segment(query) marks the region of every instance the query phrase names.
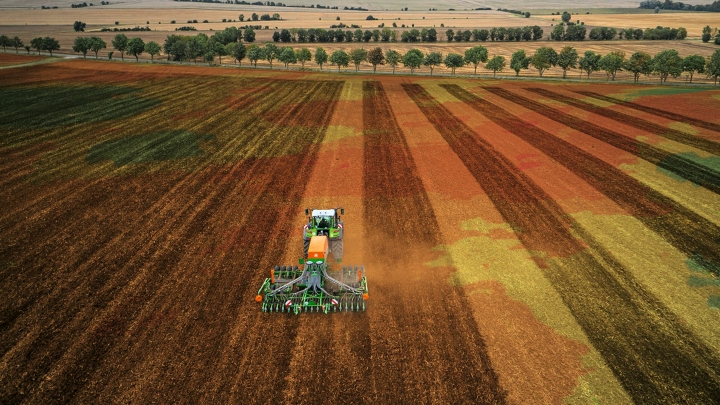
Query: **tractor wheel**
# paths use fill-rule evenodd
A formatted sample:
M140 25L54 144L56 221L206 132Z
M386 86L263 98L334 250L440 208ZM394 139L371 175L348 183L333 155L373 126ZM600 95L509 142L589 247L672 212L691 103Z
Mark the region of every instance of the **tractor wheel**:
M309 247L310 243L310 240L304 240L304 258L307 258L308 256Z
M337 240L331 241L331 247L330 249L334 259L338 260L342 260L343 254L343 242L342 238Z

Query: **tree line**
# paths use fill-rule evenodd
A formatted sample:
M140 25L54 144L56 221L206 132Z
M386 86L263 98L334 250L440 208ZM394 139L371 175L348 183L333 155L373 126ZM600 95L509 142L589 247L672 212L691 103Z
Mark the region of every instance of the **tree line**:
M14 47L17 54L19 49L20 48L24 48L29 55L31 49L37 50L38 54L42 51L48 51L52 57L52 52L60 49L59 41L51 37L37 37L31 40L29 45L24 44L22 40L17 36L11 37L4 35L0 35L0 44L5 52L7 47Z
M720 1L715 1L710 4L701 5L701 4L696 5L686 4L682 2L674 2L671 0L658 1L660 0L646 0L641 2L639 8L642 9L653 9L660 10L658 9L675 10L700 11L720 12Z

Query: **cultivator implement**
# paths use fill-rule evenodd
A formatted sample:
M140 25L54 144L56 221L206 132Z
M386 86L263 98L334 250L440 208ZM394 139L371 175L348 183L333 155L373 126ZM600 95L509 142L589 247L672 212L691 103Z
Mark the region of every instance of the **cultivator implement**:
M333 270L326 261L328 250L328 238L324 236L314 236L311 241L307 260L301 259L301 269L297 266L277 266L270 272L270 277L265 280L256 297L256 301L262 304L262 312L291 312L297 314L301 312L313 312L364 311L366 307L366 302L369 296L364 266L343 266L337 270Z

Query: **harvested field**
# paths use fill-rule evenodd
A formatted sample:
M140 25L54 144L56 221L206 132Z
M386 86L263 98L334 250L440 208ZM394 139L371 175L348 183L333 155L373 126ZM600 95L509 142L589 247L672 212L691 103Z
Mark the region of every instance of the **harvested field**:
M715 403L720 396L720 254L720 120L711 113L720 107L720 90L595 84L551 84L402 76L342 75L279 70L229 69L74 60L4 70L0 91L0 217L0 391L1 403L112 402L137 403L511 403ZM363 313L263 313L253 298L272 266L298 263L304 207L338 207L346 208L345 264L365 264L371 294Z

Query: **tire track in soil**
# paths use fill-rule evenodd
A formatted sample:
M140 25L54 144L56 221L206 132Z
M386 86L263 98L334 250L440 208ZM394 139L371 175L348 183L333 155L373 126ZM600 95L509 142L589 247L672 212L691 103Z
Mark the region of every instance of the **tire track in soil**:
M633 400L638 403L710 403L720 397L720 391L716 355L682 327L681 321L641 286L623 266L568 215L540 188L503 156L418 85L403 84L404 89L459 156L509 224L515 229L520 240L529 251L546 254L540 267L556 289L593 345L598 350Z
M716 263L709 270L719 276L720 264L720 227L677 202L626 174L621 170L570 143L516 117L494 104L479 97L456 85L440 85L452 95L550 157L570 170L596 189L605 195L650 229L661 236L677 249L690 258L703 258L705 262ZM515 100L509 96L508 101Z
M672 129L634 116L617 111L601 107L570 97L560 93L541 88L527 88L526 90L540 95L544 97L570 105L588 112L602 116L611 119L620 123L658 136L720 156L720 143Z
M707 189L720 195L720 173L708 167L694 162L681 156L668 152L589 122L540 103L518 94L496 87L484 87L487 91L542 115L568 127L584 133L590 136L658 166Z
M407 269L408 261L422 256L424 252L441 243L439 226L404 135L395 118L382 84L376 81L364 81L363 86L364 169L363 174L365 233L369 238L368 245L374 256L388 260L378 262L378 273L386 272L374 286L375 298L371 311L389 319L383 322L392 332L372 342L374 386L380 403L404 402L420 403L428 401L427 392L435 392L435 400L448 403L504 403L506 395L492 367L485 343L468 305L462 288L453 288L441 276L432 277L428 274L419 274L422 285L410 281L417 270ZM443 377L439 381L434 379L432 369Z
M78 389L77 383L81 383L81 381L77 381L79 376L77 375L88 377L91 370L97 367L99 362L102 357L104 352L108 350L114 340L118 338L118 335L129 322L130 314L136 314L140 307L142 307L141 303L146 301L148 299L143 296L142 292L150 291L154 291L154 288L147 287L147 285L153 285L158 286L164 278L162 273L164 269L172 268L177 262L182 254L176 254L179 252L172 252L170 255L161 253L161 257L157 259L160 263L159 267L148 272L157 276L158 276L156 281L152 281L144 280L145 284L140 292L133 291L129 291L125 297L120 297L120 300L124 302L109 311L110 313L106 314L100 326L95 328L91 332L95 338L99 341L92 345L88 345L93 348L87 352L81 353L82 357L88 361L82 362L86 368L81 371L75 370L77 373L67 373L63 377L67 378L72 374L76 389L67 389L70 387L60 385L59 388L64 390L66 394L71 396ZM181 184L175 185L171 191L165 196L175 194L177 197L183 190L189 192L189 194L194 195L198 194L198 191L202 191L199 195L207 194L213 186L207 186L207 184L213 184L213 182L203 176L195 175L187 175L181 182ZM132 266L145 261L151 262L150 257L156 252L154 247L149 249L146 247L159 241L156 239L165 239L169 236L167 232L159 232L160 236L154 235L153 238L157 240L143 242L143 248L139 248L142 250L133 256L132 255L136 252L132 252L130 257L120 261L125 265L124 271L117 273L132 273L131 268ZM37 367L29 367L35 370L35 374L49 371L47 360L53 361L53 359L43 355L40 359L36 358L35 361L46 361L46 366L44 367L37 363ZM234 170L244 169L249 170L255 168L261 167L263 163L251 162L237 165ZM289 167L283 167L285 172L277 175L281 180L285 180L290 177L286 174L289 172L297 172L298 170L295 165L289 165ZM49 335L44 338L41 338L39 343L44 342L59 349L56 341L53 345L53 337ZM250 132L250 140L246 139L240 141L244 142L248 142L259 137L261 137L262 131L257 131L256 133ZM74 310L71 308L66 308L65 316L71 316L67 320L72 319L77 309L73 306ZM49 316L57 315L56 311L62 313L62 302L59 302L53 305L60 305L60 309L56 307ZM209 200L217 202L219 198L217 194L214 194L205 199L205 203ZM99 303L103 306L107 305L113 297L107 298L103 298L100 300L106 303ZM170 227L179 220L175 219L167 222ZM298 84L292 88L300 89L301 84ZM87 263L91 259L86 257L87 260L83 260L82 263ZM52 392L48 392L44 393L51 397L53 396ZM268 221L276 220L275 217L269 217ZM121 242L120 238L116 238L114 242ZM181 225L179 228L183 229L187 229L187 227ZM314 89L312 92L318 93L319 89ZM186 204L184 209L187 209L191 204ZM56 351L56 356L63 354ZM96 286L99 290L102 285L102 284ZM105 345L99 343L103 342L109 343ZM31 358L25 360L32 362ZM103 246L106 247L112 244L107 244ZM59 356L54 358L59 361ZM192 189L188 191L188 185ZM116 277L116 273L113 273L113 277ZM289 91L287 95L292 96ZM203 188L198 189L199 186L203 186ZM62 324L66 324L66 322L59 322ZM31 390L27 389L26 394ZM53 391L51 388L46 391ZM194 185L190 183L198 182ZM252 272L256 271L253 267ZM124 235L128 237L133 235ZM121 249L123 251L130 249ZM166 242L160 241L161 244ZM147 214L151 216L151 212ZM68 380L68 384L72 385ZM15 391L15 395L17 395L17 391ZM114 265L117 266L117 261ZM172 251L174 249L167 249ZM262 173L258 173L260 176ZM177 216L182 217L182 215ZM77 320L75 322L77 325ZM58 332L57 330L53 332ZM250 128L254 129L258 128Z
M659 109L642 105L637 103L621 100L603 95L595 92L587 91L569 90L585 96L595 98L610 103L624 106L625 107L669 119L675 121L681 122L717 132L720 132L720 124L710 122Z

